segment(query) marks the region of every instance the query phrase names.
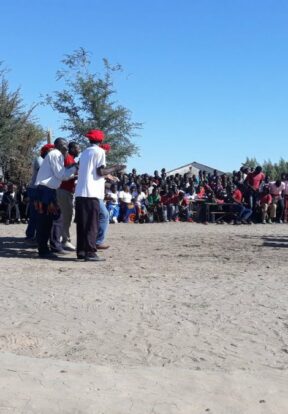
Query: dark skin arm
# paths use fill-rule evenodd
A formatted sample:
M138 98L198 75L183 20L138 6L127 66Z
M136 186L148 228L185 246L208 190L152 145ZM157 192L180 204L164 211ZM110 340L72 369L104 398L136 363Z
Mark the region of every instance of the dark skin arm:
M97 169L97 174L103 177L106 177L113 174L114 173L118 171L120 171L126 168L126 166L121 164L117 164L110 167L106 167L102 166L98 168Z

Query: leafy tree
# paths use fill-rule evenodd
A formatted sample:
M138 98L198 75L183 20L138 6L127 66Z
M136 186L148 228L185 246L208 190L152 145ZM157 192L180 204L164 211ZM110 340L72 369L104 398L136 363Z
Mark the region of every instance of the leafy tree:
M252 169L256 168L256 166L260 165L255 157L253 158L246 157L246 159L244 163L242 164L248 167Z
M113 99L116 92L114 88L113 75L122 70L121 65L111 66L107 59L103 59L103 73L101 74L91 72L91 64L88 53L85 49L81 48L69 55L66 55L62 62L64 68L57 72L57 80L63 82L63 88L46 97L46 103L50 104L52 108L64 116L63 131L68 131L73 139L84 145L88 144L84 138L85 133L91 129L100 129L104 131L106 136L105 142L110 143L112 149L108 156L108 161L113 162L126 162L127 158L139 152L138 149L132 140L136 135L136 131L142 127L141 123L132 122L131 117L131 112L126 108L114 101Z
M28 110L24 110L20 89L12 92L9 89L9 85L6 76L6 72L3 68L0 72L0 164L5 179L12 181L16 183L22 182L23 183L28 181L30 177L31 160L34 154L34 149L38 142L44 138L44 131L32 120L32 115L35 105Z

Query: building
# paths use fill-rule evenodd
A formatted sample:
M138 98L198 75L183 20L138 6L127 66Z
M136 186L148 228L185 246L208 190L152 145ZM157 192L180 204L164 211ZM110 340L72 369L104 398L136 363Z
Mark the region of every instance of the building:
M220 175L224 174L224 172L219 170L194 161L194 162L185 165L169 171L167 172L167 176L172 175L178 174L183 175L191 171L191 173L196 175L197 176L200 170L212 174L214 173L214 170L216 170L218 175Z

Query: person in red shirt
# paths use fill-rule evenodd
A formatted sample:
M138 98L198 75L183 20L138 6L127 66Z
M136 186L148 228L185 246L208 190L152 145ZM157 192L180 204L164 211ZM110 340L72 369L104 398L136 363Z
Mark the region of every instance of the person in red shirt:
M250 218L252 214L252 209L249 208L245 206L243 202L244 200L244 193L243 195L244 190L242 185L238 184L232 195L232 197L235 203L234 210L236 214L237 212L237 218L235 222L235 224L239 224L243 223L244 224L251 224Z
M244 183L246 186L246 190L244 195L246 203L248 204L249 208L251 208L253 212L254 216L256 212L257 203L259 199L259 189L261 184L265 179L265 175L262 171L262 167L261 166L257 166L254 171L248 173Z
M61 185L57 191L57 201L61 211L61 216L58 220L54 220L52 229L51 240L52 248L61 248L68 251L75 251L75 246L71 243L70 232L70 228L72 220L73 214L73 204L75 188L75 182L77 178L73 178L67 181L63 181ZM79 157L80 151L80 147L77 142L71 141L68 145L68 151L64 159L64 166L68 167L71 165L75 164L75 158Z
M262 224L266 224L268 218L268 223L272 223L272 219L273 221L276 217L276 214L277 204L274 204L273 201L272 196L269 192L269 188L270 187L266 186L263 188L263 192L260 195L260 205L262 213Z

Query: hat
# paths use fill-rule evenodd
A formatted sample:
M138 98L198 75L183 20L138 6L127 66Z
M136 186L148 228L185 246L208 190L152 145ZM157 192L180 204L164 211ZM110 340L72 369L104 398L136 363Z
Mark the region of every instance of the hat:
M47 153L51 150L55 148L54 144L45 144L40 150L40 155L43 159Z
M104 150L108 153L111 149L111 145L108 143L105 143L101 144L98 146Z
M86 137L92 142L97 142L99 143L103 141L105 137L105 135L103 131L99 130L91 130L84 136Z

